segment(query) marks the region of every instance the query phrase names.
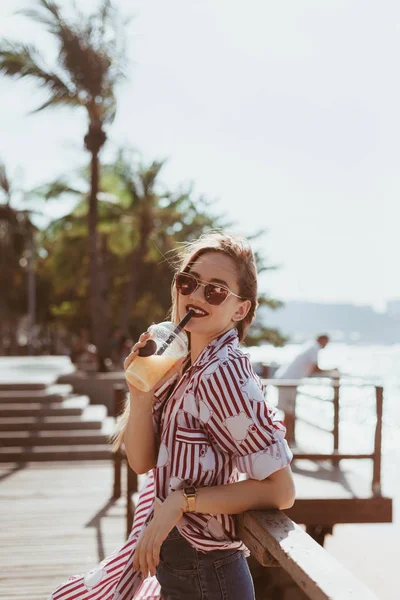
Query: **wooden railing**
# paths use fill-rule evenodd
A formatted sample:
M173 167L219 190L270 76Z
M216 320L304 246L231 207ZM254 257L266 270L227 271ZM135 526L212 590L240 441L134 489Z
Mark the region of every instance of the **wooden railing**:
M366 383L354 383L348 382L342 383L335 379L331 380L329 384L323 381L319 382L314 378L298 380L264 379L262 381L264 385L272 385L276 387L297 388L302 385L312 385L316 387L323 385L326 387L328 385L333 388L333 398L331 401L333 405L333 424L331 432L333 437L333 448L332 452L309 452L298 449L294 444L293 449L294 459L307 459L315 461L320 461L331 460L332 464L337 465L340 460L349 459L369 459L373 461L373 473L371 485L372 495L376 497L381 496L381 473L382 451L382 428L383 406L383 387ZM340 438L340 391L341 387L374 388L375 392L375 409L376 417L374 437L374 445L373 452L360 453L340 452L339 448ZM312 394L312 399L325 401L316 394Z
M377 596L355 577L296 524L280 511L248 511L238 517L238 534L259 564L267 568L263 571L267 574L263 579L263 598L284 598L288 597L298 600L305 598L316 600L377 600ZM287 577L282 577L281 569ZM278 587L279 595L274 592ZM285 595L285 588L289 590Z

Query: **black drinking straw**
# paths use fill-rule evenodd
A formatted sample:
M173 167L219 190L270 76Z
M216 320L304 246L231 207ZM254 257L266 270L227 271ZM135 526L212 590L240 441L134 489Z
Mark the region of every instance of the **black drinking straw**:
M190 309L185 316L172 332L165 342L161 345L159 349L155 353L156 347L156 343L153 339L149 339L145 345L145 346L140 349L138 355L142 357L150 356L155 354L158 355L162 355L174 339L180 332L195 313L194 309Z
M185 316L181 321L176 327L171 334L159 349L157 350L156 355L162 355L174 339L180 332L188 322L195 313L194 309L190 309Z

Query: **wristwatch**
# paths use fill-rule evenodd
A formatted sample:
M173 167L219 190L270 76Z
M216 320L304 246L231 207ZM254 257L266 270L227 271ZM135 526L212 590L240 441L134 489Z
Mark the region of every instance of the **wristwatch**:
M195 512L196 506L196 501L197 491L195 487L193 486L189 486L191 487L187 487L183 488L183 494L186 500L186 511L184 512L191 512L191 513Z

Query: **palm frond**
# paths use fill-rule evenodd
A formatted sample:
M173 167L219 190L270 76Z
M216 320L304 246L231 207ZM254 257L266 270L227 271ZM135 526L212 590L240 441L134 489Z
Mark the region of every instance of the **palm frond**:
M63 24L63 20L58 6L53 2L49 2L45 0L37 0L37 8L22 9L15 12L42 25L45 25L47 29L51 34L56 35L60 28Z
M49 72L40 66L40 62L44 62L39 52L34 46L16 42L10 42L6 41L0 48L0 71L6 75L18 78L33 77L42 81L51 91L63 93L73 94L75 90L70 87L60 76L53 72Z
M103 4L99 7L99 29L100 33L104 35L108 26L111 17L111 13L113 8L112 5L111 0L103 0Z
M59 198L62 194L69 194L77 196L83 196L84 192L76 188L71 187L64 179L58 179L50 183L40 186L31 190L30 194L44 198L46 200L51 200Z
M32 110L30 114L34 114L39 112L47 108L55 107L59 107L61 105L69 107L77 107L83 105L81 99L77 96L65 93L57 93L51 97L41 105L33 110Z

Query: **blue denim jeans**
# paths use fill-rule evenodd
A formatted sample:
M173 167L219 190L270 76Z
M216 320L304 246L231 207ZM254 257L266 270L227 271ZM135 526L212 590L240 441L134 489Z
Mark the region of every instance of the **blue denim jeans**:
M158 566L156 575L161 587L163 600L254 600L255 596L252 578L245 558L241 550L218 550L202 553L193 548L180 534L176 527L170 533L162 545L160 555L160 562Z

